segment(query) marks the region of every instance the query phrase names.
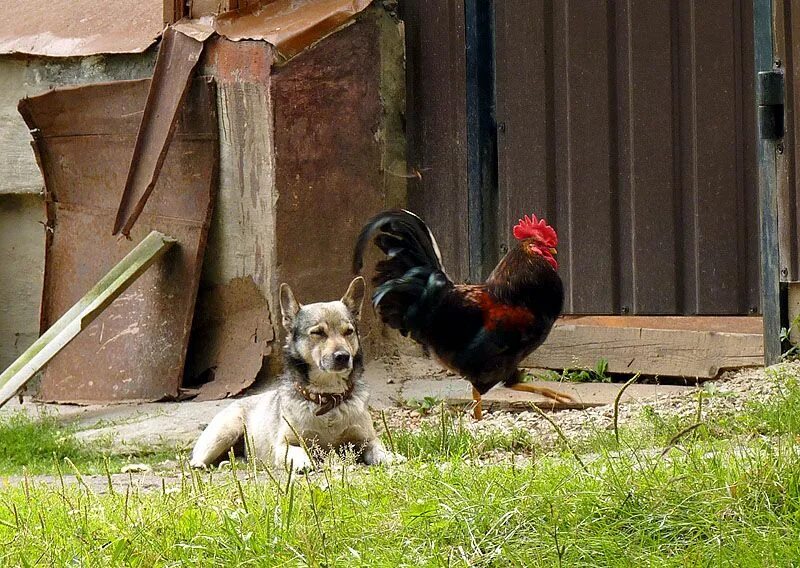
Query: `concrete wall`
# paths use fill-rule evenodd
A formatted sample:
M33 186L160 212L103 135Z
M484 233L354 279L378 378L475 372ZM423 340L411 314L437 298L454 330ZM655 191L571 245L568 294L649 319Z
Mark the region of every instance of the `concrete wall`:
M51 58L10 56L0 57L0 153L0 194L17 193L39 193L42 189L43 182L30 145L30 135L24 122L17 111L17 102L24 97L39 94L55 87L142 78L151 76L156 52L153 48L144 54L55 59Z
M0 369L4 369L38 337L39 325L39 312L44 266L44 206L39 195L0 195Z

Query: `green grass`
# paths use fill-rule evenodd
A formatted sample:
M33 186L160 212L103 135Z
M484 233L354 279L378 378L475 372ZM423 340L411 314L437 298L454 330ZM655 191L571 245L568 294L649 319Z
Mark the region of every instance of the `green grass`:
M552 566L579 567L608 566L796 566L800 560L800 389L796 377L780 376L788 391L764 404L751 404L734 415L711 419L702 412L684 419L660 417L654 410L645 410L639 421L621 428L618 444L612 431L597 431L574 445L584 465L564 446L546 449L530 433L488 434L469 431L462 420L440 409L437 419L417 433L396 431L387 442L410 459L400 466L353 469L329 467L309 477L277 478L253 470L238 478L230 474L192 475L179 485L147 493L133 491L99 495L80 486L66 487L29 482L0 491L0 565L175 566ZM533 459L478 467L469 460L498 448L525 454ZM676 437L699 419L702 426Z
M439 405L437 419L434 423L424 422L417 431L402 430L393 433L391 439L386 439L387 446L394 446L394 450L410 459L433 460L444 460L478 458L494 450L503 450L527 454L536 452L542 447L531 432L519 429L506 433L494 431L477 434L467 429L466 422L472 419L467 415L448 412L443 405Z
M474 468L457 459L440 464L418 460L393 469L375 468L362 475L347 474L319 487L319 478L283 483L266 478L237 485L229 476L212 484L195 481L174 492L98 496L89 492L33 485L4 491L0 508L0 539L6 543L0 557L7 565L24 565L23 559L46 565L212 565L508 566L695 566L716 565L789 566L800 554L800 461L796 445L754 443L745 449L709 448L702 443L664 459L633 454L600 457L589 464L587 474L569 460L549 456L528 467L497 466Z
M558 382L571 382L575 383L598 382L612 382L612 378L608 375L608 363L606 359L599 359L593 369L565 369L560 372L549 370L535 373L531 372L526 373L526 380L544 380Z
M28 474L53 473L60 469L70 472L74 467L84 473L100 473L109 470L115 473L122 466L132 461L154 463L176 456L162 451L145 451L125 457L113 454L110 443L98 443L92 446L81 444L75 435L75 428L62 423L52 416L43 416L37 420L24 413L18 412L0 420L0 475L21 474L25 470Z

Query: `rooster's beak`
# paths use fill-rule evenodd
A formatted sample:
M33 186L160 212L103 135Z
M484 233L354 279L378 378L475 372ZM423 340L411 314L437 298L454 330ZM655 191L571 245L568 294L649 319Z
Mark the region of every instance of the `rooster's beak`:
M552 255L555 256L557 254L557 250L554 248L550 248L549 250Z

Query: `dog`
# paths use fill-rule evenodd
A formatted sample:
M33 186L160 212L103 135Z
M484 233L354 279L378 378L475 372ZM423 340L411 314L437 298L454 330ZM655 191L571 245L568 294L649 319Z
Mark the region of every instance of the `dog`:
M376 434L368 409L368 394L363 377L363 358L358 331L365 290L364 278L358 277L351 282L342 300L299 305L290 287L285 283L280 286L280 306L286 337L284 348L284 371L275 385L266 392L236 401L218 414L203 432L195 444L190 461L192 467L203 468L215 463L246 436L245 450L247 457L277 468L290 468L297 472L304 472L314 468L309 449L338 450L351 446L355 448L361 461L368 465L390 463L403 459L386 450Z

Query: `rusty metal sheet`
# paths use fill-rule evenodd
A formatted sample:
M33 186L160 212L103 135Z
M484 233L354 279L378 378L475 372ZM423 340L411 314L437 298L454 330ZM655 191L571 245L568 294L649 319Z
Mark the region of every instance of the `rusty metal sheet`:
M785 71L786 94L785 109L785 125L786 129L783 142L783 151L776 155L778 192L778 211L780 274L781 280L787 282L800 282L800 170L800 147L797 143L800 109L800 44L797 40L800 35L800 6L790 0L776 0L773 5L773 24L775 36L775 58L783 62L782 67Z
M186 94L191 76L203 50L203 42L168 27L162 40L131 159L127 178L115 220L113 234L129 235L131 228L141 213L156 183L170 144L180 109Z
M266 359L271 354L274 335L268 302L251 277L234 278L227 284L200 291L192 335L189 360L191 365L186 374L194 383L198 378L202 381L195 401L218 399L236 395L254 383Z
M379 88L380 30L374 21L363 19L326 40L326 48L312 50L288 65L278 68L271 77L271 99L274 105L275 184L280 193L276 206L276 259L279 279L290 283L301 303L339 298L352 278L344 259L348 258L361 227L370 216L385 206L382 173L381 141L374 134L380 130L383 110Z
M277 0L272 2L251 6L219 15L215 22L215 29L217 33L231 40L237 41L246 39L264 40L275 46L282 57L290 58L349 22L355 15L363 10L370 4L372 0Z
M46 249L42 315L43 330L59 317L99 278L152 229L177 238L177 243L158 265L145 274L78 337L51 361L44 373L39 398L64 402L156 400L178 396L216 182L218 142L214 84L208 78L194 80L184 105L152 199L132 231L132 241L111 236L113 222L150 81L129 81L58 90L20 102L20 110L34 134L37 156L44 173L50 233Z
M4 0L2 7L4 16L0 19L0 54L18 53L54 57L69 57L116 53L139 53L144 51L157 40L163 30L162 13L164 0L111 0L103 2L92 0Z
M204 16L199 18L193 19L184 18L169 27L200 42L205 42L210 36L214 34L214 18L211 16Z

